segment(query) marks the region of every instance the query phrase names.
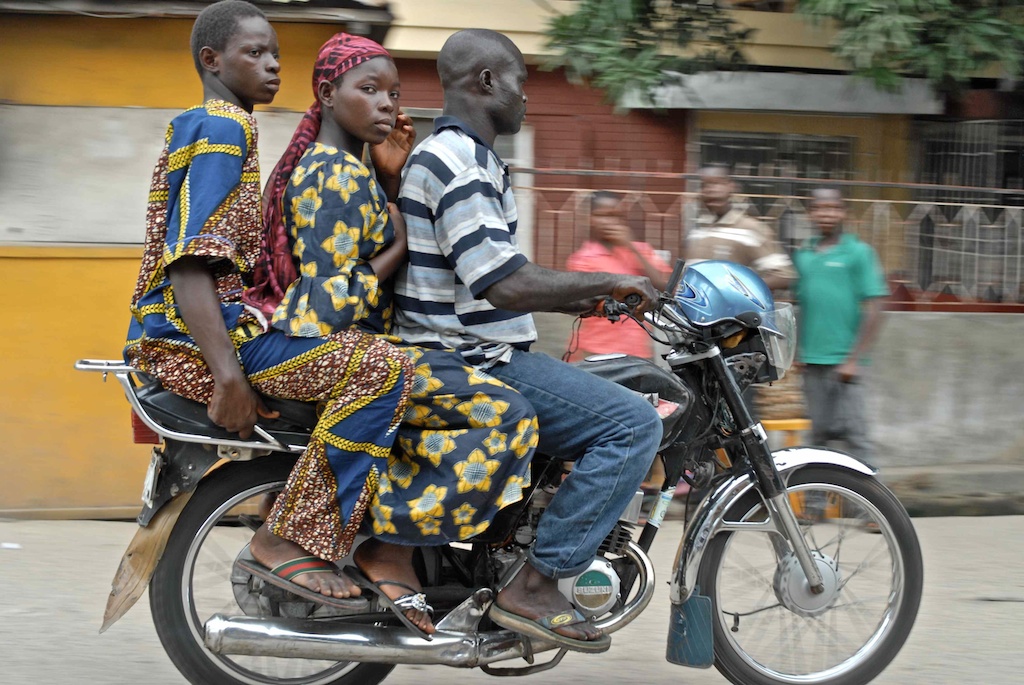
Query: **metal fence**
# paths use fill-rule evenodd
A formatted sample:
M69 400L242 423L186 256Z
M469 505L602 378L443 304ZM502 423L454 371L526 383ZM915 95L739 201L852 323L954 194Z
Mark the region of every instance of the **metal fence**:
M1014 204L969 204L918 199L939 197L961 191L962 187L763 177L736 177L741 187L768 190L782 185L786 193L738 193L733 202L770 226L786 250L792 251L814 233L806 211L810 189L826 184L841 189L847 198L847 228L876 248L893 290L893 303L934 303L970 305L985 310L1023 311L1022 265L1024 209ZM598 189L620 192L635 236L674 257L685 256L685 236L698 215L697 181L694 175L537 169L515 169L516 191L524 224L532 229L532 252L539 265L563 269L567 258L589 235L589 196ZM1000 198L1003 189L988 189ZM651 189L675 186L686 190Z

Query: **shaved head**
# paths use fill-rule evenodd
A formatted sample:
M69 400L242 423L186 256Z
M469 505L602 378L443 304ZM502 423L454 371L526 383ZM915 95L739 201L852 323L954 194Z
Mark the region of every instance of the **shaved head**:
M513 135L519 131L526 113L527 97L523 88L529 74L522 53L509 38L497 32L484 29L467 29L455 33L448 38L438 55L437 67L444 93L444 113L464 122L489 145L493 145L497 135Z
M812 204L820 202L836 202L840 203L844 202L841 192L835 188L817 188L811 191L811 202Z
M833 239L843 232L843 222L846 217L846 206L840 191L835 188L821 187L812 190L810 200L807 207L807 213L817 228L823 239Z
M730 171L728 166L720 164L713 164L702 167L699 171L699 175L703 177L706 176L711 177L724 178L726 179L730 178Z
M448 38L438 55L437 68L442 86L446 91L452 88L462 88L475 81L482 70L488 69L497 70L523 60L521 52L509 38L495 31L484 29L468 29L457 32Z
M736 187L730 178L730 171L727 166L719 164L711 164L699 169L700 179L700 198L707 210L718 217L724 216L732 207L731 199Z

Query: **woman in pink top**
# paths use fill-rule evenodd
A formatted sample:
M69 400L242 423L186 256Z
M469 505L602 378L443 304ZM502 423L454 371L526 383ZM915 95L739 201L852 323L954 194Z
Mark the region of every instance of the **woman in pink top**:
M591 238L567 259L567 270L582 272L601 272L647 276L656 288L663 291L672 268L658 257L648 243L632 241L632 233L624 218L619 195L606 191L593 193L591 200L590 224ZM567 360L575 361L592 354L623 353L649 359L654 355L652 343L645 330L625 317L615 324L601 317L589 317L581 320L576 349Z

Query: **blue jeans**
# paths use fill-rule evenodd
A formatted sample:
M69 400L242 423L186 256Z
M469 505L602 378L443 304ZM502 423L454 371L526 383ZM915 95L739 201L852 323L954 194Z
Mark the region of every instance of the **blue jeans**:
M561 485L540 520L536 542L529 558L530 563L545 576L552 578L570 577L584 571L632 498L651 465L662 436L661 420L650 403L627 389L543 354L515 350L511 362L488 368L488 373L516 389L531 403L538 417L540 441L536 451L557 459L575 462L573 470Z

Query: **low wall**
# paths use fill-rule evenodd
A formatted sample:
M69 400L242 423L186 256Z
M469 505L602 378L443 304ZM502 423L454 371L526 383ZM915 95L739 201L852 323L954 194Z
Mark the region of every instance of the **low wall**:
M874 355L875 362L871 374L871 414L877 427L875 434L885 466L1007 464L1024 465L1024 422L1021 415L1024 404L1024 346L1020 342L1024 332L1024 316L1012 314L888 312Z

